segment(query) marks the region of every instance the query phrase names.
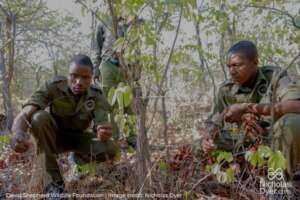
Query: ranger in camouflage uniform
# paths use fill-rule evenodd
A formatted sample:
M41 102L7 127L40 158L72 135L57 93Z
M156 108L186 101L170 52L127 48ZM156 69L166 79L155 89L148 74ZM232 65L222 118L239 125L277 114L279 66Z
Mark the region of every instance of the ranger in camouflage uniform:
M52 181L46 188L46 192L53 191L62 192L63 180L56 160L58 153L72 151L79 155L86 161L94 160L101 161L108 159L112 159L118 154L118 146L110 139L112 132L111 126L108 121L108 114L110 107L106 101L100 89L91 85L93 66L90 58L84 55L76 55L73 59L70 65L68 78L62 77L56 77L51 81L46 82L46 84L38 89L24 106L22 111L16 118L14 122L13 129L15 136L11 142L12 148L19 152L26 152L29 146L29 135L26 129L30 129L37 143L37 150L38 154L45 153L45 162L46 170L52 179ZM89 126L93 122L93 130L88 130ZM44 110L49 107L49 112Z
M103 91L106 97L107 97L109 90L113 87L117 87L120 82L125 82L124 77L119 61L119 56L120 52L116 52L113 48L113 45L116 40L115 36L113 32L113 23L111 17L108 17L108 20L106 20L106 24L100 23L97 28L96 35L95 47L93 51L94 75L94 82L99 81L101 85ZM129 24L124 23L124 18L119 18L117 23L117 34L118 38L124 37L129 26ZM126 138L128 144L134 147L136 146L136 134L131 127L129 134ZM113 117L112 119L113 121L114 133L113 137L116 139L119 139L120 133L115 123ZM132 110L130 108L126 108L125 111L128 114L132 114ZM141 19L138 19L137 22L141 22Z
M125 82L119 64L118 52L113 49L113 45L116 40L116 38L113 32L113 23L111 17L109 17L106 24L102 23L98 25L96 32L96 36L95 47L93 51L94 76L94 80L98 80L101 82L101 86L103 90L106 97L111 87L117 87L120 82ZM120 18L117 25L117 34L118 38L120 37L124 37L128 26L125 24L121 24L124 20Z
M258 67L258 58L256 46L251 41L241 41L232 46L228 52L228 61L227 65L232 79L222 83L215 98L211 113L207 121L207 129L209 133L202 141L202 147L205 152L209 152L217 148L229 151L238 151L241 144L245 144L247 136L254 135L257 137L262 137L263 141L269 143L276 150L281 150L288 162L288 173L291 177L293 173L300 161L300 96L300 91L298 85L289 78L287 73L283 73L278 82L278 86L276 90L276 104L274 105L275 119L273 134L269 135L263 131L268 129L271 122L271 112L272 108L270 95L270 84L274 75L279 73L280 67L266 66ZM229 122L230 124L235 123L239 126L242 122L246 113L250 113L259 117L259 120L255 120L250 124L245 125L245 134L232 133L235 131L226 131ZM299 179L299 173L295 172L293 178Z

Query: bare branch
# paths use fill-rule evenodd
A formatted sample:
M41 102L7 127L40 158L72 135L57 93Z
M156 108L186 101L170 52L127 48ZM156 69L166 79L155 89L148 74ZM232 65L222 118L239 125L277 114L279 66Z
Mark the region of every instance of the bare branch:
M112 31L112 29L106 24L102 18L103 17L101 17L97 14L98 13L94 11L90 8L84 3L80 0L75 0L75 3L79 3L80 4L86 9L96 16L96 17L103 25L104 26L109 30Z
M175 47L179 33L181 23L182 15L182 8L181 8L179 16L179 18L176 30L175 37L173 41L173 42L170 52L165 68L161 81L159 85L159 90L161 91L163 85L167 75L168 71L170 67L172 55L173 55Z
M2 4L0 4L0 10L2 10L2 11L6 16L10 16L9 12L4 8Z
M112 19L113 27L113 33L115 37L115 39L118 39L118 20L116 15L115 14L113 7L112 2L111 0L106 0L108 1L108 5Z
M254 5L246 5L246 8L256 8L269 10L276 13L281 13L279 14L284 15L290 18L293 24L296 28L300 28L296 23L295 19L289 12L275 8L271 7L264 6Z

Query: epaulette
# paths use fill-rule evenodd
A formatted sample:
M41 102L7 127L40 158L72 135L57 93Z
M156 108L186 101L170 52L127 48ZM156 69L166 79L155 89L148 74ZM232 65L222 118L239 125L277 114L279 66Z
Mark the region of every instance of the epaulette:
M278 66L266 65L263 66L259 68L264 72L271 72L276 71L282 69Z
M66 77L62 76L54 76L52 80L53 83L57 83L62 81L66 81L68 79Z
M93 91L100 92L102 95L102 91L101 88L96 85L94 85L94 84L90 86Z
M266 65L261 67L260 68L263 73L269 80L270 82L272 78L273 74L274 76L274 71L275 73L280 71L282 68L278 66ZM287 76L287 72L284 72L281 76L281 77L286 76Z
M228 79L224 81L219 85L219 87L223 87L231 85L232 85L235 83L231 80Z

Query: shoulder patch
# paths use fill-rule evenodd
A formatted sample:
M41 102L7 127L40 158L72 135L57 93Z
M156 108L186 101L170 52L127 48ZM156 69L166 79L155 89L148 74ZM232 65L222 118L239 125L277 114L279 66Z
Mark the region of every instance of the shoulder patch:
M66 77L62 76L55 76L54 78L53 76L52 82L55 83L63 81L66 81L68 79Z
M270 82L272 78L272 77L275 71L276 72L280 72L278 71L282 70L282 68L278 66L265 65L267 66L263 66L262 65L261 70L266 77L267 77ZM286 73L288 72L284 72L281 76L281 77L289 75Z
M230 91L231 89L235 84L232 80L227 80L223 81L220 85L219 83L218 91L225 94L226 93Z

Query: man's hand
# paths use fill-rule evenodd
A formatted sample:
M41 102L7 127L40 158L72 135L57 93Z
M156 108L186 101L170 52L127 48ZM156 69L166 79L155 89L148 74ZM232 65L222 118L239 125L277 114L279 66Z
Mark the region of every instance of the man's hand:
M112 135L112 128L110 124L106 124L104 125L98 125L97 128L97 138L101 140L100 141L104 142L110 139Z
M266 133L266 130L260 125L258 116L251 113L246 113L241 117L242 121L243 121L242 126L245 131L247 138L248 136L251 140L255 140L256 139L258 135L262 135Z
M213 140L209 138L204 138L201 145L202 145L202 149L204 152L204 153L208 154L215 150L216 148L216 147Z
M13 150L20 153L26 152L32 145L30 141L30 136L27 132L27 131L30 126L29 119L31 119L32 115L39 109L37 106L32 105L28 105L24 107L22 111L18 114L13 123L12 130L15 134L13 138L11 140L10 144Z
M29 150L29 149L32 145L30 141L30 135L28 133L24 132L18 132L11 140L10 144L12 149L18 153L23 153Z
M241 104L234 104L228 107L224 110L222 114L223 114L225 122L233 123L234 122L241 122L241 116L247 112L248 104L243 103Z

